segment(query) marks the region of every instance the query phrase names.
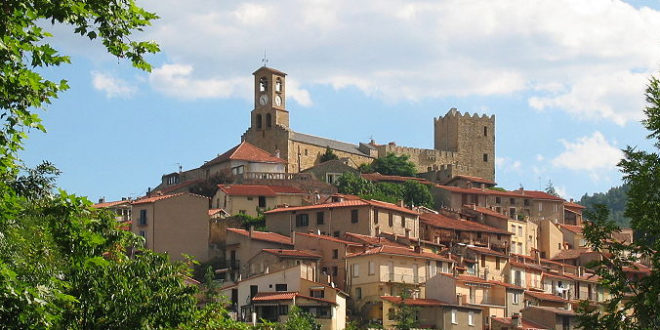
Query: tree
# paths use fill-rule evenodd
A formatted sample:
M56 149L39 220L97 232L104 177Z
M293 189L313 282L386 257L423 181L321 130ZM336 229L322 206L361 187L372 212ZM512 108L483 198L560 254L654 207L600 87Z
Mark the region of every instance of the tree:
M384 175L415 176L416 172L416 166L413 162L409 161L409 155L402 155L398 156L393 153L388 153L386 157L378 158L373 161L370 165L362 167L361 171L368 171L363 173L377 172Z
M170 262L167 256L142 249L143 239L121 229L111 213L91 208L91 201L61 191L53 192L56 168L47 162L34 169L24 168L17 156L29 131L33 129L46 131L34 109L43 108L68 87L65 80L54 82L42 77L36 70L71 62L68 57L60 54L45 41L50 35L43 26L56 23L71 25L75 32L90 39L99 38L110 54L129 59L137 69L151 70L143 55L159 51L156 43L130 40L131 34L149 24L157 16L136 6L133 0L100 1L82 0L63 1L5 0L0 5L0 69L0 104L2 124L0 128L0 318L3 328L109 329L158 328L191 328L208 319L228 322L221 308L201 309L197 306L197 288L183 282L190 273L189 264Z
M402 290L401 296L401 300L397 303L395 305L394 317L396 329L407 330L419 327L418 326L417 314L419 309L406 303L406 299L410 298L410 292L407 290Z
M338 157L332 150L328 145L325 152L320 158L320 163L326 162L330 160L337 160L338 158Z
M344 194L365 195L373 194L375 192L375 188L374 184L370 181L365 179L358 175L354 174L350 172L346 172L339 178L337 184L339 192Z
M589 212L588 216L591 220L585 224L584 235L592 249L602 254L602 259L590 265L600 277L600 285L611 294L601 309L594 308L584 301L580 306L579 324L586 329L660 329L660 253L660 178L660 155L657 151L653 152L640 151L632 147L627 147L624 151L624 157L618 165L624 175L623 180L629 187L628 198L624 215L630 219L631 225L638 235L634 243L622 242L611 238L611 234L619 230L618 225L608 218L608 210L602 205L595 207L595 212ZM644 111L646 119L641 122L650 132L647 138L655 140L655 148L660 148L660 83L657 78L651 78L646 91L647 106ZM639 277L628 276L627 271L637 268L635 263L645 259L653 266L647 276Z
M281 330L316 330L321 328L319 324L315 321L311 314L307 313L303 311L297 306L293 306L289 311L287 320L285 323L277 325L276 329Z
M547 193L551 195L556 197L560 197L555 188L551 180L549 180L546 186L545 191Z
M433 197L430 192L428 186L416 181L410 180L403 183L403 199L407 205L412 206L421 206L421 205L433 208Z

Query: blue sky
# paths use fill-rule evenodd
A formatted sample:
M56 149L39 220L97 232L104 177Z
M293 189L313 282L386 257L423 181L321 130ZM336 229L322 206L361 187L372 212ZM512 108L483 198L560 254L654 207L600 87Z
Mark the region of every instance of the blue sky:
M496 180L502 188L543 189L550 179L563 197L579 199L584 193L600 192L621 183L621 175L615 166L626 144L651 149L641 124L645 82L660 70L660 4L656 1L458 1L360 1L357 7L354 1L263 1L241 2L193 1L155 0L138 3L162 17L135 39L157 40L163 51L149 58L155 69L150 73L140 72L108 55L98 43L74 37L68 27L56 25L51 43L64 54L72 55L73 64L43 71L48 78L69 80L71 88L41 114L49 133L32 132L20 157L31 167L47 159L63 170L58 182L63 189L97 200L101 196L111 200L126 196L136 197L158 184L162 174L176 171L179 164L188 170L236 145L249 124L249 113L252 108L252 72L260 66L265 49L270 66L287 73L288 106L293 130L354 143L367 142L372 136L377 142L427 148L433 148L433 117L442 116L453 106L462 112L496 114Z

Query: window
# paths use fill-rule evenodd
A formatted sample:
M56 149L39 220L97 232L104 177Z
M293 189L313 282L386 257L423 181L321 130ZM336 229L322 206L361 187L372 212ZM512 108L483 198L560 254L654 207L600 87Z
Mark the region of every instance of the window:
M522 229L523 231L523 227L522 226L518 226L518 236L523 236Z
M336 237L340 237L340 231L334 231L333 236Z
M279 305L278 307L279 311L279 315L288 315L288 305Z
M373 214L374 220L374 224L378 224L378 210L376 209L374 209Z
M239 214L246 214L246 210L239 210Z
M375 273L375 263L373 261L369 261L368 266L368 274L370 275L374 275Z
M500 270L501 268L500 261L501 263L500 257L496 257L496 270Z
M279 292L282 292L287 291L287 284L276 284L275 286L275 290Z
M517 243L518 247L519 254L526 254L523 248L523 244L520 242Z
M143 210L145 209L141 210L140 211L139 224L142 225L146 225L147 223L147 210Z
M264 92L267 91L267 86L268 82L266 78L265 77L261 77L259 81L259 90L260 92Z
M392 227L393 227L393 214L391 213L389 213L389 219L388 217L389 226Z
M282 91L282 83L280 78L277 78L276 81L275 87L275 91L279 93L280 92Z
M513 207L509 209L509 215L511 219L515 219L516 217L516 208ZM515 234L515 231L514 232Z
M351 210L351 223L357 223L358 221L358 210Z
M334 259L338 259L338 249L333 249L333 254L332 258Z
M304 149L304 155L307 156L308 154L308 149Z
M489 127L485 126L483 128L483 135L486 136L487 136L488 128Z
M511 205L515 205L515 198L510 198L510 201L509 201Z
M405 216L402 215L401 218L401 227L404 228L405 228Z
M511 232L514 233L516 232L516 226L513 224L511 224Z
M310 292L310 296L316 298L324 298L324 289L322 288L320 289L311 289Z
M396 318L396 312L395 308L389 308L388 311L388 319L391 320L395 320Z
M322 267L322 274L326 274L327 276L328 272L328 268L326 267Z
M456 309L452 309L451 312L451 323L454 324L458 324L457 319L457 311Z
M496 197L495 199L495 203L500 204L501 202L501 197Z
M529 206L530 204L530 200L528 199L524 199L524 206Z
M538 204L538 211L541 212L542 212L542 208L543 210L542 205L543 205L540 201Z
M338 276L338 268L337 266L333 266L332 269L332 276Z
M441 272L444 273L449 273L449 266L450 264L446 262L441 262Z
M561 243L558 243L558 249L561 249L562 248Z
M474 313L473 311L469 311L468 314L468 325L470 326L474 326Z
M324 223L324 213L322 212L317 212L316 215L316 219L317 225L323 225Z
M483 154L483 160L484 162L488 162L488 154Z
M271 114L266 114L266 125L268 128L272 127L272 118Z
M519 295L521 294L513 292L515 293L513 293L512 302L514 304L519 304Z
M485 255L481 255L481 267L485 267L486 257Z
M352 267L353 273L353 277L359 277L359 264L353 264Z
M357 299L361 299L362 297L362 292L361 288L357 287L355 290L356 297Z
M296 225L297 227L301 227L308 226L308 214L299 214L297 215L296 216Z
M250 297L253 297L257 295L258 291L258 286L256 285L250 285Z
M261 208L265 208L266 206L266 197L264 196L259 196L258 199L258 206Z
M253 197L252 196L248 196L247 199L248 201L252 201L253 199Z
M261 129L262 127L262 116L261 114L257 114L256 117L256 123L257 129Z

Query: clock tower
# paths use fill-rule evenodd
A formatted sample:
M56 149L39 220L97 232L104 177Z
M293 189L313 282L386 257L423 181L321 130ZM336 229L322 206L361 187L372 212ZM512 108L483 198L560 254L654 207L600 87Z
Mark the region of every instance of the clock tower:
M286 103L286 89L285 80L286 74L280 71L264 66L254 72L254 110L252 110L251 127L254 130L269 130L275 127L289 128L289 114L285 107Z

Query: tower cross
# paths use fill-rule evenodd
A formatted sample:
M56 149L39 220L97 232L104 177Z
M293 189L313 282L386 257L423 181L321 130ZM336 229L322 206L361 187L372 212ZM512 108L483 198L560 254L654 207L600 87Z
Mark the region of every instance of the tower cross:
M264 50L264 55L262 59L262 63L264 67L266 67L268 63L268 59L266 55L266 50Z

